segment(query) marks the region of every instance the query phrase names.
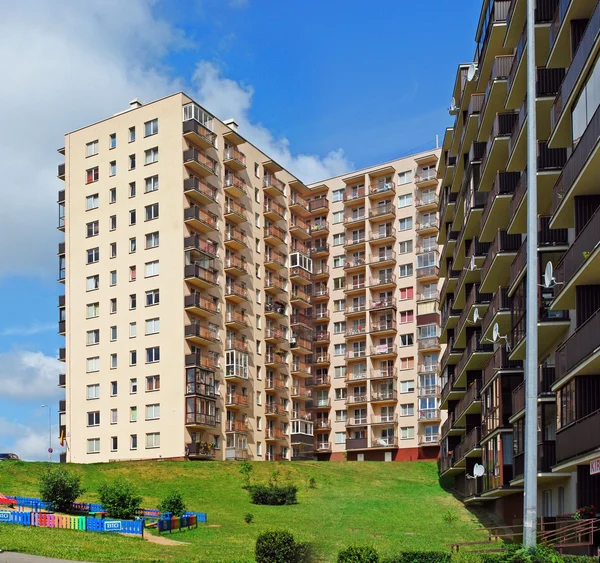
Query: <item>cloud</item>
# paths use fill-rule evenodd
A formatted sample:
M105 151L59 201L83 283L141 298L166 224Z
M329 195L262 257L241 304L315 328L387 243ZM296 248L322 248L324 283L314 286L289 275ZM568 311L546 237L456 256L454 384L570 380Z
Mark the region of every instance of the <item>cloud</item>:
M40 420L32 425L27 425L9 420L0 416L0 451L5 452L16 453L22 460L29 461L47 461L48 457L48 426L44 422L44 417L40 417ZM55 451L53 454L53 461L58 461L61 448L56 437L59 428L53 424L51 431L51 446Z
M20 402L38 399L42 402L52 402L57 399L63 394L58 387L58 375L64 371L64 365L53 357L47 356L41 352L21 351L14 351L0 354L0 387L3 400L13 399Z
M201 61L197 65L192 78L192 96L208 110L221 119L234 118L239 125L240 133L276 161L296 175L302 181L309 183L344 173L352 169L353 165L346 157L342 149L333 150L323 157L307 154L294 155L291 150L289 140L284 137L277 138L265 127L259 123L253 123L249 116L254 90L250 85L237 82L223 76L219 67L209 61Z
M11 327L4 329L0 330L0 336L28 336L50 331L55 330L57 326L56 323L48 323L46 324L33 324L29 326L25 327Z

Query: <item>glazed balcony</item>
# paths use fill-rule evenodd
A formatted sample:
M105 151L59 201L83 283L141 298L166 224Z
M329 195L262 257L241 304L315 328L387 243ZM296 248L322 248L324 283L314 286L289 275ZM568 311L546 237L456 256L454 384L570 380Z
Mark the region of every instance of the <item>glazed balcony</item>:
M194 119L183 121L183 137L197 146L201 148L214 148L217 136L215 133Z
M309 209L311 213L321 212L326 213L329 208L329 201L325 198L315 198L309 201Z
M216 400L219 396L214 385L206 384L200 381L188 381L186 384L186 396L190 396L195 395L212 399Z
M186 354L185 359L185 367L194 367L206 369L210 371L214 371L220 368L220 361L217 355L210 354L206 355L196 354Z
M198 253L210 260L218 258L218 245L212 241L203 239L197 233L184 238L184 250L193 251Z
M366 193L364 185L359 187L351 187L353 186L346 187L345 191L343 195L343 203L356 203L360 201L364 201Z
M510 275L510 266L522 244L521 235L509 235L505 230L499 230L490 247L481 270L481 280L480 291L486 292L495 292L499 286L508 286Z
M285 183L278 179L272 174L268 174L264 176L263 183L263 188L265 192L272 197L285 196Z
M386 204L382 205L379 205L369 208L369 219L372 222L383 220L387 220L395 218L396 214L396 208L394 204Z
M311 228L309 224L300 217L292 213L290 222L289 227L290 234L300 239L306 240L311 238Z
M248 301L249 297L248 294L248 290L246 286L238 283L233 282L231 283L227 283L225 287L225 297L229 299L232 302L239 302Z
M183 160L185 165L195 174L201 176L205 176L218 175L219 171L218 162L195 148L191 148L183 151Z
M190 283L195 286L201 288L210 288L218 285L218 271L213 268L205 268L197 264L185 265L184 273L185 281Z
M395 183L391 181L387 182L378 181L374 181L370 183L369 190L369 198L372 200L380 198L391 197L395 195L396 191L396 187Z
M220 303L209 297L205 297L198 293L196 293L184 296L184 306L186 310L197 315L210 318L220 312Z
M230 254L225 258L224 267L226 273L240 276L249 274L248 269L248 264L246 259L236 254Z
M557 463L561 463L572 458L594 451L600 446L600 434L597 429L600 428L600 410L598 410L578 420L568 426L557 431L556 436Z
M224 216L227 222L234 224L238 224L249 221L247 211L245 207L241 205L234 199L229 197L225 199L224 212Z
M229 196L240 198L244 196L248 196L248 186L243 180L233 173L227 170L224 176L224 181L223 188L226 194L231 195Z
M238 171L242 170L246 168L246 158L245 154L240 151L236 146L230 145L224 149L223 158L223 163L232 169Z
M239 311L235 310L227 310L225 316L225 323L226 327L243 329L250 327L249 319L249 315L244 312Z
M217 420L215 415L211 415L200 412L193 411L189 412L186 412L186 420L185 424L188 426L197 426L215 428L217 424ZM192 454L200 444L193 443L195 444L188 444L189 449L191 456L196 454ZM206 456L214 458L214 454L207 450Z
M218 189L210 184L203 178L200 178L192 175L185 179L183 187L184 193L187 196L198 203L205 205L209 205L218 201Z
M510 218L509 211L512 198L521 178L521 173L517 172L512 172L498 171L494 179L491 191L485 203L480 222L480 233L479 240L483 242L491 242L499 229L505 229L508 225Z
M189 207L184 209L184 220L186 224L192 227L197 231L202 232L213 232L218 230L218 217L213 213L207 211L202 208L195 205Z
M272 244L279 245L286 244L287 240L287 236L285 232L281 229L277 227L273 226L265 226L264 229L264 238L265 242Z
M185 325L185 330L184 335L187 340L195 344L206 345L211 345L219 342L220 340L218 331L202 325L200 324L191 324L189 325Z

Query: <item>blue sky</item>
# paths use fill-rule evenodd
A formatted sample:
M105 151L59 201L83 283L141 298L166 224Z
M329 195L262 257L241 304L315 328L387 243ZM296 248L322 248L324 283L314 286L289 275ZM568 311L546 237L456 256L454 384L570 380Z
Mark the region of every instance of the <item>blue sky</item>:
M57 283L56 245L58 241L56 195L62 184L55 175L64 133L124 109L134 96L146 101L183 89L221 118L235 117L243 133L307 182L391 159L408 152L430 148L451 122L447 110L458 63L470 61L475 49L474 36L481 0L375 1L196 0L192 2L138 0L66 1L54 6L44 0L6 5L0 25L0 58L8 87L0 89L0 107L12 108L0 129L0 149L6 161L0 169L0 189L3 193L0 219L6 239L0 250L0 311L3 321L0 331L0 451L15 451L30 459L45 459L47 443L47 413L40 405L50 402L54 411L61 393L56 384L61 367L54 358L63 338L57 335L57 296L64 288ZM21 41L28 36L26 49Z

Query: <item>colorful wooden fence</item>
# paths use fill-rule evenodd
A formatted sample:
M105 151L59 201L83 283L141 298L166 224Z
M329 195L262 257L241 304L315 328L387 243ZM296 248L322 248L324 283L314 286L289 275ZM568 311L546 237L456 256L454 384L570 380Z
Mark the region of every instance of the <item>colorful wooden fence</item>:
M189 516L183 516L179 518L175 517L171 518L162 518L158 520L157 528L159 533L169 531L170 534L174 530L180 530L184 529L197 528L198 523L198 519L194 514Z
M74 516L54 514L38 513L31 513L31 526L54 528L80 530L86 531L86 516Z

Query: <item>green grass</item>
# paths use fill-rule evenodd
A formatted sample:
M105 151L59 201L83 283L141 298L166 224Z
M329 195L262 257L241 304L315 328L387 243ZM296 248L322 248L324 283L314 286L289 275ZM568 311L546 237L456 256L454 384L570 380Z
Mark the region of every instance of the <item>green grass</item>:
M201 525L197 530L174 533L169 537L190 544L175 546L156 545L142 540L114 535L4 525L0 525L0 549L71 559L104 562L219 562L253 561L254 543L259 532L270 528L289 529L298 540L313 542L320 561L335 561L338 549L351 544L374 544L382 555L407 550L449 550L449 543L483 539L477 521L453 496L442 489L438 481L436 464L429 462L395 463L347 463L341 462L253 463L253 482L266 482L275 468L280 471L282 481L289 481L299 486L298 505L275 507L251 505L247 492L241 488L243 483L238 464L223 462L198 463L166 461L81 465L69 465L67 469L81 475L86 492L80 501L98 501L97 492L100 485L122 475L134 481L144 499L143 506L155 508L169 491L180 490L189 509L208 513L208 526ZM0 464L0 493L7 495L38 496L38 478L49 464L41 463L10 462ZM449 510L459 518L452 524L446 523L444 516ZM254 514L254 524L245 524L243 516L249 512ZM316 480L316 489L306 487L310 476Z

